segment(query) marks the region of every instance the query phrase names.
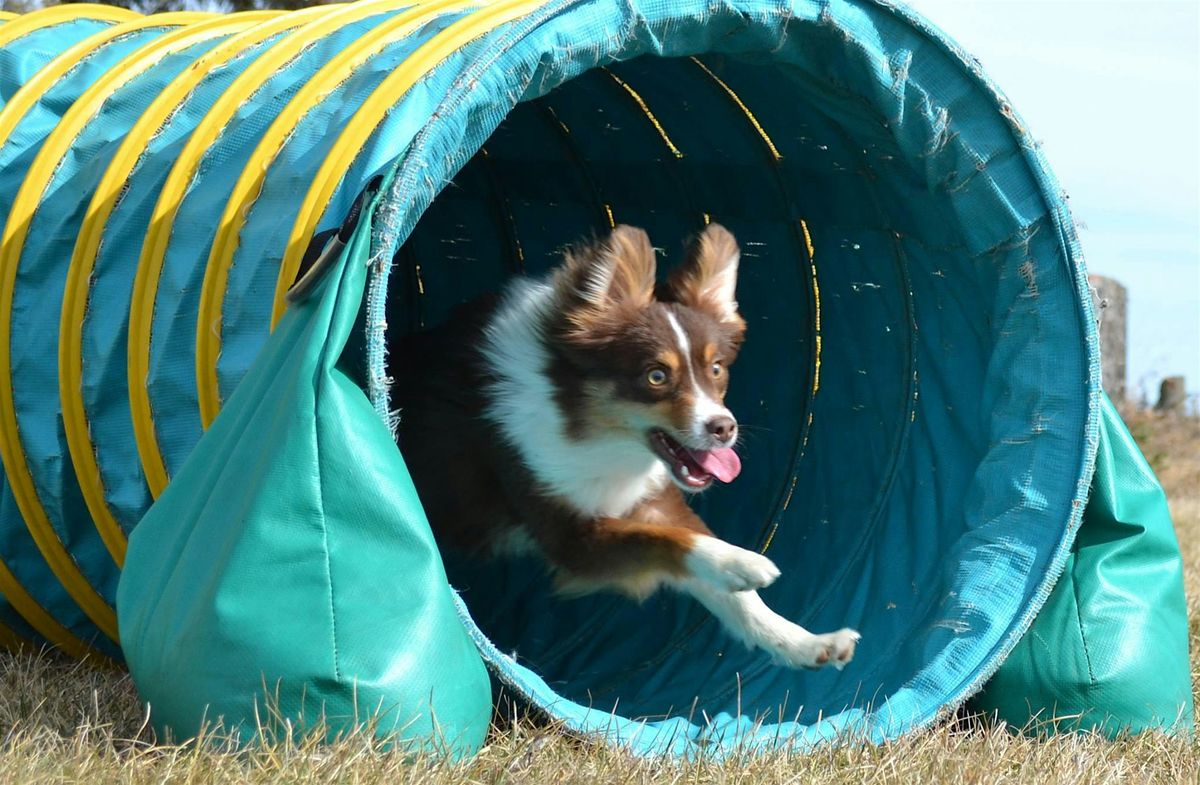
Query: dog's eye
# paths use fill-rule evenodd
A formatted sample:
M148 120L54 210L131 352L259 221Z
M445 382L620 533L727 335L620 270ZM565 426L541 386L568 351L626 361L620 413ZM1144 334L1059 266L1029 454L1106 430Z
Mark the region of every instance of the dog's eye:
M711 372L714 378L718 378L722 375L724 371L724 367L720 361L714 361L711 366Z
M652 386L658 387L664 385L667 381L668 377L665 371L659 368L649 370L646 376L647 382Z

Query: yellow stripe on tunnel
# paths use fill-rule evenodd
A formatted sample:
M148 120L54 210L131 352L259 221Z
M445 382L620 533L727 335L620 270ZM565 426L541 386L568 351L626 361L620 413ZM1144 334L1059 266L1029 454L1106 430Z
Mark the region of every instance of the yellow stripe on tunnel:
M130 13L122 15L128 20L101 30L75 44L43 66L22 86L0 110L0 145L5 144L13 131L25 116L61 78L100 48L118 38L146 29L175 27L209 17L202 14L163 14L148 18ZM0 571L0 590L16 611L52 644L77 656L101 657L42 609L23 587L13 589L6 579L7 569ZM12 583L18 580L9 573ZM77 14L69 19L78 18Z
M196 375L202 425L207 429L221 407L217 368L221 342L222 310L228 276L244 221L265 180L267 171L283 144L306 114L369 59L442 13L458 11L478 5L478 0L435 0L409 9L364 35L323 66L289 102L264 134L238 178L220 220L205 272L197 318L196 343ZM514 0L487 9L509 7ZM407 58L396 70L403 71L409 62ZM465 19L446 28L451 30Z
M51 60L27 80L13 95L0 111L0 146L6 142L13 131L31 108L41 101L46 91L52 88L66 74L101 47L115 39L146 29L176 27L208 17L204 15L186 13L181 15L175 14L165 14L135 18L130 21L108 27L78 42Z
M86 658L96 662L116 667L113 661L84 642L54 618L42 606L28 591L11 571L7 564L0 560L0 591L26 622L49 642L70 656L80 659Z
M45 141L31 165L15 198L0 240L0 455L19 509L34 540L55 575L72 598L104 634L116 642L118 636L115 612L103 597L92 587L57 535L39 498L22 444L14 404L11 356L13 301L18 268L30 224L48 184L79 133L91 121L114 92L167 55L274 15L262 11L215 18L168 33L123 58L77 98ZM170 16L181 21L194 21L203 15L183 14Z
M148 386L151 335L156 300L166 252L177 212L201 160L239 108L272 76L309 46L348 25L369 17L413 5L411 0L364 0L337 9L287 35L261 54L228 87L193 131L167 177L154 208L146 238L142 247L134 282L129 322L128 367L130 401L136 444L148 486L153 496L157 497L167 485L169 477L158 440ZM442 1L426 7L440 8L451 4Z
M108 504L83 398L83 333L96 259L107 222L148 144L184 101L209 73L266 39L331 12L339 6L316 6L307 9L280 15L229 38L204 55L167 85L146 109L128 133L110 162L86 210L67 275L60 325L59 354L59 381L65 433L76 476L95 525L106 547L118 566L123 566L127 539Z
M385 116L413 85L452 53L495 28L524 16L542 5L541 0L506 0L490 5L451 25L417 49L364 100L326 156L301 206L288 241L276 286L275 308L271 325L276 324L284 308L284 296L296 273L322 214L346 171ZM204 368L205 378L201 385L215 395L216 359L219 352L219 332L208 348L210 364ZM234 247L230 247L224 264L231 263ZM213 272L215 250L208 272ZM231 237L236 241L236 232L231 232ZM198 351L197 364L202 360Z

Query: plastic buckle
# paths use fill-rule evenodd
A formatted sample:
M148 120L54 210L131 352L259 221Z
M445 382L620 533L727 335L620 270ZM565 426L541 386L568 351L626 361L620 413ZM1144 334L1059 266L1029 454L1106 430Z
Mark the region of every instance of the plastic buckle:
M309 296L344 250L357 228L365 207L378 191L383 179L383 175L376 175L356 198L341 226L335 230L327 230L314 236L301 263L302 273L285 294L285 300L290 304L302 302Z

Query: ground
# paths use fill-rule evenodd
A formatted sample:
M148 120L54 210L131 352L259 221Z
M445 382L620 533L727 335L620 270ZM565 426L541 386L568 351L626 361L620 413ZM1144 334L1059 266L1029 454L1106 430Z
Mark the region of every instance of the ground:
M882 747L850 746L803 756L778 755L720 763L679 764L636 760L616 750L584 745L543 729L522 726L495 734L478 758L462 765L407 761L398 753L382 751L366 737L332 745L280 745L243 753L213 745L172 746L152 743L142 710L127 677L45 655L0 657L0 783L255 783L282 782L306 785L321 783L530 783L935 783L966 785L1001 783L1200 783L1200 742L1149 734L1112 741L1085 734L1038 740L1013 735L1000 728L939 727ZM1200 418L1161 418L1127 411L1127 420L1168 491L1186 565L1193 668L1200 655Z

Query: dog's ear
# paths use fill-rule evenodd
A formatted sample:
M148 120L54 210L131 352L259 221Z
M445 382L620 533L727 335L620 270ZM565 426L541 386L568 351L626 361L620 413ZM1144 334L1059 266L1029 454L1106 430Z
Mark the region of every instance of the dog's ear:
M743 330L745 323L739 314L735 294L740 251L734 235L719 224L711 223L703 230L691 245L685 262L671 273L664 285L662 299L682 304L708 313L722 323Z
M563 307L578 328L587 329L601 322L610 322L616 317L650 305L654 296L656 261L655 252L645 231L631 226L618 225L602 240L570 249L566 254L566 261L554 280Z

